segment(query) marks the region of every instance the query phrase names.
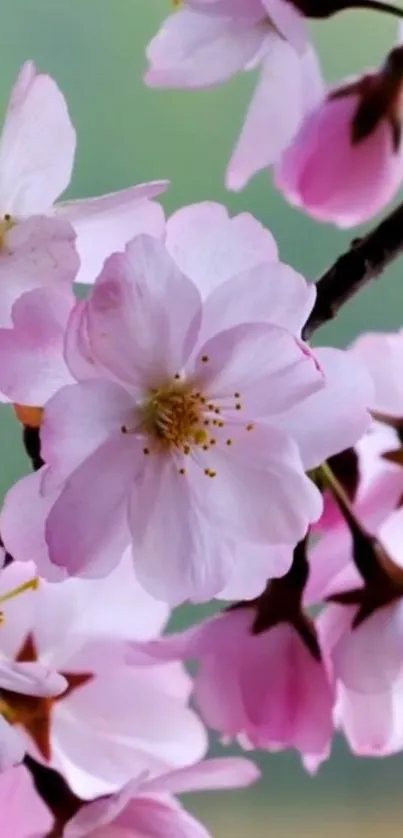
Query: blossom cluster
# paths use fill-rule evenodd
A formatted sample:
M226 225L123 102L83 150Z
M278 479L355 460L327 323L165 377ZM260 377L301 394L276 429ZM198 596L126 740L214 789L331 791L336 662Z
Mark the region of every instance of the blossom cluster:
M319 300L319 289L281 259L272 233L247 211L232 217L223 205L209 201L182 207L167 217L159 200L169 182L146 182L109 195L76 201L58 201L71 179L77 138L64 97L54 80L27 61L14 84L0 140L0 397L3 411L13 410L33 469L8 490L0 512L0 817L9 838L209 838L208 832L175 798L185 791L246 787L259 778L258 768L243 756L209 757L209 732L244 749L295 749L311 774L329 757L335 734L341 731L354 754L380 756L403 750L403 386L402 382L403 334L363 334L347 350L309 345L310 325ZM276 181L287 196L314 216L347 226L371 216L391 198L403 176L400 148L401 47L394 48L382 69L326 94L302 9L284 0L186 0L167 20L148 48L148 84L195 88L223 82L237 71L261 65L261 79L227 176L230 188L241 188L256 170L275 163ZM215 601L216 614L178 633L164 632L174 607ZM184 665L197 661L192 677Z

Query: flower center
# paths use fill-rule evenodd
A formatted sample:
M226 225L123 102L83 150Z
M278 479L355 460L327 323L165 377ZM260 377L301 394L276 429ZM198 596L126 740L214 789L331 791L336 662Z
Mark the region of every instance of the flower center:
M6 213L0 221L0 253L5 253L7 246L7 234L16 224L11 215Z
M181 448L186 454L189 445L201 445L208 442L208 431L203 416L206 400L199 391L194 391L189 385L176 380L175 382L150 392L150 396L141 409L143 430L152 438L156 439L164 448Z
M86 672L74 673L61 671L67 682L67 687L64 693L53 698L40 696L25 695L6 689L0 689L0 714L12 725L17 725L23 728L27 734L31 737L42 756L47 760L51 760L51 728L53 709L58 702L67 698L76 690L84 686L94 678L93 673ZM15 659L18 662L34 662L38 660L38 655L33 634L28 634Z

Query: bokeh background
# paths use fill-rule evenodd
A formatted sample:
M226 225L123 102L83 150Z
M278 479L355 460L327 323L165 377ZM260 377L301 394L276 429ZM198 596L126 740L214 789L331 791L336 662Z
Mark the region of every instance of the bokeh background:
M280 245L281 257L313 280L356 235L314 223L287 205L272 187L269 173L260 174L241 195L227 194L223 181L224 169L254 83L253 73L216 90L191 93L147 90L142 82L145 46L166 14L172 10L170 0L1 0L0 111L4 112L10 87L23 60L34 59L39 68L52 74L66 95L79 138L75 175L68 196L73 197L96 195L150 179L169 178L173 183L164 200L167 211L198 200L213 199L225 202L232 212L249 210L273 231ZM295 754L266 756L260 760L265 775L259 786L246 792L211 795L191 800L191 806L218 838L267 838L287 838L291 835L324 838L371 836L401 837L403 825L402 789L403 757L369 761L353 759L340 741L336 743L330 760L314 779L306 776ZM395 21L371 12L347 12L336 19L312 27L328 81L380 63L396 37ZM403 261L354 301L331 326L319 334L319 341L344 345L362 330L400 327L403 319ZM27 468L16 422L6 408L0 420L0 492L4 492ZM188 609L179 616L181 623L191 617Z

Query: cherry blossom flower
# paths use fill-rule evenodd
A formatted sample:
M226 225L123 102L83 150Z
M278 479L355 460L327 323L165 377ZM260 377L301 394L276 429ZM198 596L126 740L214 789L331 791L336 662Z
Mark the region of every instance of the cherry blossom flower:
M19 560L33 555L43 575L49 576L48 545L52 562L75 574L101 575L111 568L115 559L130 542L141 583L155 595L174 603L189 598L199 601L226 592L231 579L243 583L237 568L247 541L249 554L256 556L257 582L248 571L250 596L255 596L264 583L263 577L287 571L291 547L319 511L317 491L303 475L299 457L307 470L358 438L368 422L368 381L359 364L338 350L319 351L323 375L313 354L300 340L300 333L313 302L313 290L291 268L278 262L275 244L270 234L248 214L230 220L224 208L210 204L184 208L167 222L166 247L175 258L174 264L158 241L139 237L125 251L107 262L89 302L76 305L65 338L67 362L78 383L61 389L46 407L41 450L48 467L39 478L28 478L10 491L2 515L1 529L8 548ZM273 511L269 514L261 483L258 503L245 507L244 483L227 478L224 494L221 479L214 480L218 460L221 469L234 468L266 482ZM108 492L85 491L85 503L81 509L74 489L76 525L64 533L65 503L69 505L68 520L72 522L71 490L82 475L98 486L107 456ZM28 395L23 355L10 365L14 399ZM188 418L175 439L165 423L177 406ZM28 314L23 320L26 346L35 342L37 323L34 305L30 328ZM145 295L144 326L150 337L139 335L137 294ZM279 458L286 458L284 496L278 489ZM224 258L234 248L242 273L234 275L236 264ZM31 512L22 526L19 511L28 501ZM157 327L165 337L156 347L150 340ZM77 439L77 420L82 441L74 453L69 440ZM251 381L247 353L252 352L255 382ZM297 502L288 503L287 494L302 491ZM271 394L268 403L255 401L263 391ZM212 365L209 354L212 347L221 359ZM295 382L295 395L280 393ZM262 373L256 369L255 352L261 357ZM189 273L193 283L179 271L176 262ZM182 306L173 308L171 301L179 296ZM11 333L2 338L10 348ZM167 518L172 537L166 539ZM243 388L245 403L236 395ZM160 497L160 503L154 503L153 491ZM96 531L91 533L91 514Z
M183 769L164 774L153 780L140 776L127 785L124 789L114 796L95 801L83 807L75 817L66 826L64 833L65 838L102 838L109 828L116 838L123 838L127 835L141 835L145 838L165 838L169 835L173 838L209 838L209 834L201 824L186 812L173 796L175 794L201 790L247 787L259 777L259 771L250 761L240 758L227 759L210 759Z
M304 18L291 3L280 0L243 0L218 2L187 0L178 11L168 17L148 47L147 54L149 65L145 78L147 84L154 87L183 88L203 88L223 83L239 72L260 67L260 78L238 142L227 171L227 187L237 190L243 188L252 175L274 162L291 141L306 111L315 103L322 89L322 82L313 50L308 44Z
M168 636L158 641L153 641L140 648L134 643L128 659L147 665L147 654L154 660L197 659L198 671L194 681L194 694L197 705L207 726L223 735L225 741L236 739L246 747L276 751L293 747L300 752L308 769L314 772L320 763L328 757L333 733L332 713L334 702L334 692L327 664L308 647L295 627L285 622L280 622L269 629L256 633L253 628L255 614L252 607L243 607L225 612L179 634Z
M276 183L290 201L304 210L318 220L332 222L341 227L350 227L370 219L391 201L401 184L403 176L400 105L403 74L403 48L399 47L390 53L384 66L377 72L370 72L353 81L347 80L331 90L306 117L294 139L283 155L276 170Z
M228 551L220 543L220 532L259 544L291 542L303 534L309 520L319 515L319 496L301 469L297 445L276 425L276 416L324 385L322 374L311 351L284 328L265 322L232 324L235 314L230 312L222 332L213 294L202 308L198 288L183 275L158 241L140 236L123 253L108 260L86 308L86 325L94 358L104 369L103 378L83 380L58 392L45 409L42 442L43 455L49 467L43 481L44 496L51 485L66 483L48 515L46 536L52 561L73 573L102 574L118 543L132 541L139 580L153 593L176 603L185 597L209 598L228 582ZM87 493L80 523L81 475L94 486L101 485L102 474L107 475L108 491ZM75 451L70 445L79 428L92 427ZM67 502L70 536L63 525ZM91 530L91 515L96 526L97 534ZM244 282L245 295L249 296L248 283ZM157 332L162 338L156 343L153 336ZM267 270L267 294L270 284Z
M4 834L13 838L42 838L51 831L53 824L53 818L34 788L33 782L26 768L22 766L10 768L0 774L0 809L2 817L2 827Z
M13 724L30 755L61 772L75 793L85 799L116 791L138 773L147 771L151 777L171 767L181 767L203 757L206 745L204 729L194 713L186 707L191 687L190 680L177 664L164 664L147 670L125 664L128 639L155 636L167 615L167 607L153 601L137 586L130 562L118 570L118 577L91 583L80 580L71 580L55 585L40 580L38 589L4 603L5 620L0 636L0 648L17 668L35 668L41 663L62 673L65 692L53 700L21 696L10 682L1 689L1 710L4 718ZM31 564L14 563L1 572L0 589L21 584L35 571Z
M0 236L2 250L15 252L13 268L21 268L24 256L26 263L37 235L45 236L50 240L48 262L64 230L70 230L72 224L77 235L77 247L81 264L77 279L81 282L93 282L107 255L120 248L138 231L159 236L163 228L164 218L161 207L149 200L166 189L166 181L140 185L112 194L90 199L53 205L69 184L74 161L76 138L65 100L56 83L50 76L38 73L32 61L23 65L12 91L0 141ZM30 271L43 272L47 262L42 265L31 256ZM40 222L31 216L54 216L69 223L58 225L55 218ZM69 262L65 251L58 260L67 274ZM6 260L2 268L0 259L0 270L7 270ZM17 265L18 251L22 254Z

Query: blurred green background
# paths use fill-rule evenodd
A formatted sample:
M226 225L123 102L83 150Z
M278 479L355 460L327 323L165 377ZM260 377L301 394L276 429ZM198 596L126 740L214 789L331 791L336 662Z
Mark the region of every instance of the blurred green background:
M171 7L170 0L11 0L1 0L1 46L0 107L4 110L11 85L22 62L28 58L55 77L67 97L79 138L76 171L70 192L71 197L96 195L150 179L169 178L173 185L163 200L167 210L202 199L215 199L225 202L233 212L249 210L274 231L283 258L312 279L321 272L358 232L342 233L328 226L317 225L285 204L271 186L270 174L263 173L239 196L226 193L223 183L224 169L254 83L253 73L216 90L193 93L147 90L142 83L145 46ZM285 838L292 833L298 836L386 836L392 838L402 834L402 758L369 761L353 759L338 742L331 758L315 779L308 777L293 754L269 756L260 760L265 772L261 785L250 791L192 799L192 806L218 838L234 836ZM329 81L381 62L395 37L395 22L372 12L350 12L312 28ZM343 345L361 330L399 327L403 321L402 262L380 282L372 286L347 308L333 325L320 334L320 340ZM27 467L16 424L10 413L2 422L0 490L4 491Z

